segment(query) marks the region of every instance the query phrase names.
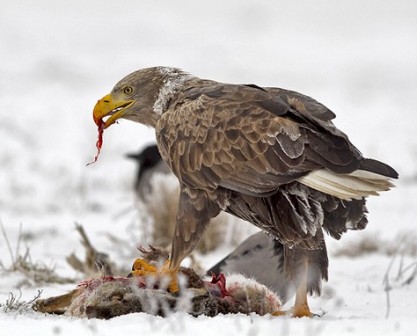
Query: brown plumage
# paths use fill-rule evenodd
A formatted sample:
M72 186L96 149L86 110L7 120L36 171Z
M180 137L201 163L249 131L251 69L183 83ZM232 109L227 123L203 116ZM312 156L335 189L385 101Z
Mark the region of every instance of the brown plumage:
M332 120L336 115L313 99L296 92L274 88L262 88L255 85L242 85L226 84L194 77L178 69L162 67L138 70L122 79L111 92L97 103L94 112L96 122L110 116L105 122L105 129L121 117L154 127L160 154L179 180L181 188L176 227L172 247L170 270L177 270L184 257L194 249L210 219L221 211L225 211L250 222L271 235L284 245L286 271L296 282L297 291L294 315L310 315L305 295L308 290L319 292L320 284L308 285L308 277L327 279L327 257L322 229L337 239L348 229L363 229L367 224L365 198L392 187L389 179L399 176L391 167L378 161L364 158L344 133L335 127ZM318 265L314 270L308 266L314 264Z

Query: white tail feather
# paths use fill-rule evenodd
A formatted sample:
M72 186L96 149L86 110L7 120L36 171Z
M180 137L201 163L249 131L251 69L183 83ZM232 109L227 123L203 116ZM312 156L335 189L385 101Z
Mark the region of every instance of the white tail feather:
M348 174L338 174L325 169L320 169L298 179L299 182L309 187L344 200L360 199L372 195L378 195L378 192L389 190L393 185L388 177L374 173L362 170L358 170Z

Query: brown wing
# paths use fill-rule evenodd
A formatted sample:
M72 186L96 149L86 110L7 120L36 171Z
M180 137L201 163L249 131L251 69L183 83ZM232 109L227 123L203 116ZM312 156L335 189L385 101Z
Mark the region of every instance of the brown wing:
M157 126L158 145L162 156L182 183L190 189L204 189L210 192L222 187L250 195L265 196L272 193L281 185L292 181L314 169L322 167L341 168L353 171L358 165L356 149L349 143L346 137L333 134L320 124L320 118L304 116L275 94L256 87L214 83L203 87L196 86L186 91L162 116Z
M278 88L265 88L266 91L276 95L289 105L292 109L305 116L307 119L315 121L322 126L331 125L333 130L335 127L330 121L335 118L335 114L325 106L314 99L310 97L294 91Z

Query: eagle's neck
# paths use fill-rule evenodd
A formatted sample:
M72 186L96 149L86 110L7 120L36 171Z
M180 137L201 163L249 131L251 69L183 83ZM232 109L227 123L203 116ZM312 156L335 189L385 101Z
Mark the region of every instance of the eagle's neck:
M186 73L179 69L170 67L157 67L160 74L163 79L157 98L153 106L153 110L156 114L160 115L167 110L169 100L173 98L176 93L180 90L184 84L184 82L192 78L192 76Z

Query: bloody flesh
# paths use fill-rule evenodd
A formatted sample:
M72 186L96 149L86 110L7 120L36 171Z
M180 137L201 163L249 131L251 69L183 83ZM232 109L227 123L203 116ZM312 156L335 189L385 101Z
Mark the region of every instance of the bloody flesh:
M100 119L96 121L96 122L98 126L98 138L96 144L97 149L97 153L95 156L93 161L86 164L86 166L88 166L96 162L100 154L101 149L103 142L103 137L104 127L105 123Z

